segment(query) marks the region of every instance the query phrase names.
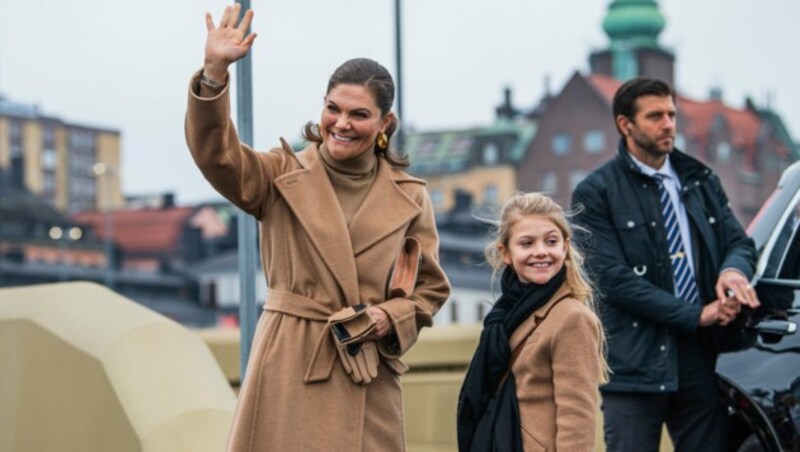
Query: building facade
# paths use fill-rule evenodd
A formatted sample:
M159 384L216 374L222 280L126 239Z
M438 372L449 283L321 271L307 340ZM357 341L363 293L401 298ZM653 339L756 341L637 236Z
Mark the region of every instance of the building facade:
M407 135L404 149L410 160L410 173L426 180L435 212L441 213L455 208L457 193L467 193L476 203L484 205L497 205L509 196L516 188L514 167L521 159L536 131L536 123L529 120L515 121L500 117L496 123L486 127L460 130L413 132Z
M120 162L120 131L71 123L51 116L41 114L36 106L16 103L0 96L0 176L10 179L13 185L21 186L63 212L118 208L124 204L119 176Z

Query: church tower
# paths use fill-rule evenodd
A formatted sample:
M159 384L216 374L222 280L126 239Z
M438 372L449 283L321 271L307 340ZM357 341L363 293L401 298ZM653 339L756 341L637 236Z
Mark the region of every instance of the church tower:
M658 37L665 25L665 19L661 14L655 0L613 0L609 6L608 13L603 22L603 28L610 39L610 46L606 49L590 54L590 66L592 73L610 76L622 81L638 76L648 76L658 78L674 85L674 53L661 47L658 42Z

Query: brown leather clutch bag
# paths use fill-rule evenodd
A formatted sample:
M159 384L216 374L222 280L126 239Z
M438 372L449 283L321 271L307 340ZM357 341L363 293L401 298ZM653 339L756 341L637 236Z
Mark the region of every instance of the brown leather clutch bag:
M399 254L387 280L387 299L396 298L408 298L412 293L416 284L421 258L421 248L419 242L414 238L410 237L406 237L403 241Z

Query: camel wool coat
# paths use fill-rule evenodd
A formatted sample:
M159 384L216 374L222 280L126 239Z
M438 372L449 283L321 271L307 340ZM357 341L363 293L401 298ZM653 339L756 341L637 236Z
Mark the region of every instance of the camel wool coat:
M199 98L199 72L191 79L185 130L189 150L204 176L218 192L259 221L262 265L270 290L259 320L227 447L227 451L405 451L400 376L407 368L398 359L416 342L420 328L432 325L432 318L449 295L449 284L438 262L438 239L432 207L423 182L391 167L382 157L378 159L377 174L365 200L348 227L315 144L297 154L281 139L282 146L267 153L256 152L240 142L230 118L229 92L227 87L213 98ZM362 303L379 306L389 315L397 340L381 339L378 377L367 385L356 385L342 367L326 322L331 313ZM404 237L415 237L421 245L422 255L416 287L409 298L384 299L388 277Z
M526 452L554 451L579 452L594 450L596 417L598 411L600 366L599 353L601 345L601 326L598 318L587 306L571 296L569 288L564 284L547 303L538 309L512 333L509 343L512 350L525 340L523 347L512 367L512 372L515 380L520 413L523 447Z

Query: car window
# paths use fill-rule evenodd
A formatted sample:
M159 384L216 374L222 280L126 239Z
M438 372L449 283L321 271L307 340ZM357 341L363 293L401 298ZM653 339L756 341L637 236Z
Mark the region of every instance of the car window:
M764 277L768 278L787 279L796 280L800 279L800 227L800 206L796 205L792 210L785 220L767 262Z
M765 276L769 278L786 279L797 279L800 274L800 234L798 234L798 220L788 221L784 224L782 229L770 256L765 272Z
M762 278L768 280L780 280L773 284L761 284L757 289L759 297L765 304L778 309L787 309L793 306L800 306L800 289L796 288L796 283L800 281L800 202L799 200L779 225L779 232L775 240L774 246L770 252ZM792 285L784 285L777 283L781 281L793 281Z
M778 279L789 279L796 280L800 279L800 235L796 224L795 224L790 243L787 247L778 271Z

